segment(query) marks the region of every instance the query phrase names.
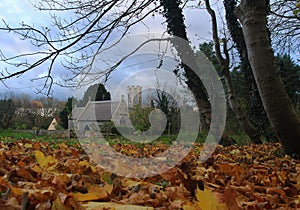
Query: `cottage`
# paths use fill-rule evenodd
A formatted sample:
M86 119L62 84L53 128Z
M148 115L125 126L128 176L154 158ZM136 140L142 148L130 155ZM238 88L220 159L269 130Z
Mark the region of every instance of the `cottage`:
M58 125L56 118L54 117L47 129L47 130L51 131L56 130L56 126Z

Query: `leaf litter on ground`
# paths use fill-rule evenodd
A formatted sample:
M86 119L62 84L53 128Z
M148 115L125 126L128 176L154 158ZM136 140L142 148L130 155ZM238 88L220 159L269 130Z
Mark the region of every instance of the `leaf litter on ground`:
M47 209L51 210L88 209L157 209L162 210L167 209L202 210L249 209L293 209L300 208L300 162L282 154L280 143L268 143L260 145L233 146L225 147L219 146L210 158L202 164L198 159L202 148L202 144L196 144L189 154L173 168L161 174L143 179L121 177L104 170L91 161L89 157L79 145L70 146L65 143L61 142L54 146L47 142L24 140L0 142L0 209ZM152 157L168 149L168 145L158 144L152 145L145 145L117 144L113 145L114 150L126 155L134 157Z

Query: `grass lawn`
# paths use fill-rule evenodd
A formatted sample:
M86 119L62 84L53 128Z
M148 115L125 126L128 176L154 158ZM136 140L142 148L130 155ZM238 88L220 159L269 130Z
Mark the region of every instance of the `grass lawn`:
M56 138L44 135L45 136L36 136L33 132L18 130L19 131L7 130L0 130L0 141L5 141L3 142L18 140L27 140L45 142L53 143L54 144L63 142L71 146L79 143L78 139L74 138ZM163 135L161 136L157 139L149 143L135 142L129 140L124 137L118 135L110 136L106 136L105 139L110 145L119 144L131 144L139 146L150 144L149 145L161 144L170 145L172 144L172 142L176 141L177 135L173 134L169 135ZM195 142L198 143L204 143L206 138L206 134L200 132ZM186 134L184 135L188 135L190 134Z

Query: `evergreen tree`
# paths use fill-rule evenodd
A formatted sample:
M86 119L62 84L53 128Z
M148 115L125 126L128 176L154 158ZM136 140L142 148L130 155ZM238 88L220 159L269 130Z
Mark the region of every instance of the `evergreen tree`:
M300 103L299 102L300 94L300 66L295 64L295 63L289 55L285 54L281 56L279 55L275 57L278 69L284 83L285 88L287 93L292 101L296 104Z
M85 106L86 104L89 100L94 101L98 101L111 100L110 92L107 91L104 85L100 83L101 84L96 84L89 86L87 90L85 92L83 98L80 102L80 106Z
M15 112L15 105L12 99L4 99L0 100L0 128L5 129L10 127L11 121L12 118Z
M67 102L64 108L59 114L60 119L60 123L63 128L68 129L68 119L69 115L72 113L72 103L74 99L71 97L72 98L68 98Z

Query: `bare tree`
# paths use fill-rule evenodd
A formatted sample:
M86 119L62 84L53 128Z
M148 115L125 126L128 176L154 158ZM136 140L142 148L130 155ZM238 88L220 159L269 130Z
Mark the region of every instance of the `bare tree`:
M30 95L22 93L23 94L18 94L13 97L12 97L17 108L29 108L31 107L31 103L32 99Z
M273 46L279 53L289 53L287 54L295 53L299 55L300 47L300 13L296 11L298 10L297 6L298 0L277 0L271 2L269 14L270 13L268 18L269 28L270 28Z
M33 100L32 103L32 111L34 115L35 119L35 123L34 124L37 130L36 131L37 136L38 134L43 122L43 111L42 111L44 107L42 103L41 102L37 100Z
M249 118L250 122L251 122L263 133L268 137L267 133L267 129L270 125L270 124L263 106L253 74L251 66L248 58L248 54L246 45L241 25L236 16L234 12L237 6L237 0L224 0L223 3L226 14L225 15L227 27L231 37L234 43L234 46L237 50L240 61L240 65L239 68L243 75L245 82L245 87L241 90L245 92L245 98L248 103L247 106L247 114Z
M107 79L111 72L129 56L126 56L110 68L100 70L102 71L93 72L93 64L97 56L124 38L135 24L142 23L145 18L152 14L164 14L167 20L167 24L168 32L173 35L179 37L188 42L181 7L181 1L157 0L128 0L122 1L118 0L101 1L41 0L34 6L40 10L51 11L54 28L48 27L43 27L39 29L33 26L23 23L18 27L12 27L4 21L4 26L0 30L17 34L23 39L30 40L33 45L37 47L38 51L7 57L1 52L0 57L0 61L4 62L10 66L15 66L14 70L3 70L0 74L0 80L4 80L30 71L45 64L48 64L48 71L46 76L38 79L44 79L45 83L44 88L49 91L54 82L52 73L55 63L61 62L62 67L66 69L70 74L64 78L64 83L60 85L76 86L86 78L89 74L94 76L89 81L90 84L105 75ZM196 96L200 110L209 110L209 103L207 99L207 95L200 80L194 72L184 64L188 62L183 59L183 54L188 55L193 55L193 50L189 45L182 48L175 44L174 45L182 61L188 86ZM116 41L109 46L106 45L111 41L111 36L117 37ZM70 12L73 16L66 18L58 14L64 14ZM210 111L205 111L204 115L206 119L211 117ZM81 81L79 81L79 75L83 75ZM211 120L207 120L208 125Z
M267 26L265 1L257 0L242 0L237 9L236 13L243 26L243 32L248 52L249 59L260 94L263 104L271 123L287 154L299 158L300 156L300 144L299 140L300 136L300 117L284 89L284 85L275 65L274 53L271 47Z
M254 127L250 122L248 117L244 109L240 105L236 97L236 92L231 80L230 69L230 58L227 46L227 42L226 38L222 38L223 48L223 52L222 52L220 43L220 39L218 33L217 19L215 13L210 4L210 0L205 0L206 8L211 17L212 23L212 32L216 55L218 61L221 67L222 72L225 79L225 81L228 91L228 101L231 108L239 122L242 127L253 143L263 143L260 139L260 134L258 130L254 128ZM224 53L225 57L221 54Z
M14 27L5 22L0 31L17 34L22 39L30 41L32 45L36 47L37 51L29 52L9 57L5 56L5 52L0 51L0 61L5 62L9 68L5 69L0 72L0 80L3 81L9 78L20 75L45 64L48 65L47 76L38 79L45 79L44 90L50 90L54 82L52 73L55 63L61 63L62 67L69 71L62 85L78 85L78 80L77 76L82 73L86 75L92 72L93 63L97 55L110 47L104 45L109 42L112 35L116 36L120 41L136 23L141 22L148 16L156 11L161 6L157 1L147 0L148 1L134 0L85 1L57 0L40 0L33 6L42 11L49 11L52 16L54 27L46 26L39 28L27 24L22 22L19 27ZM99 72L98 76L94 76L94 79L110 73L111 69L104 69L103 72Z

